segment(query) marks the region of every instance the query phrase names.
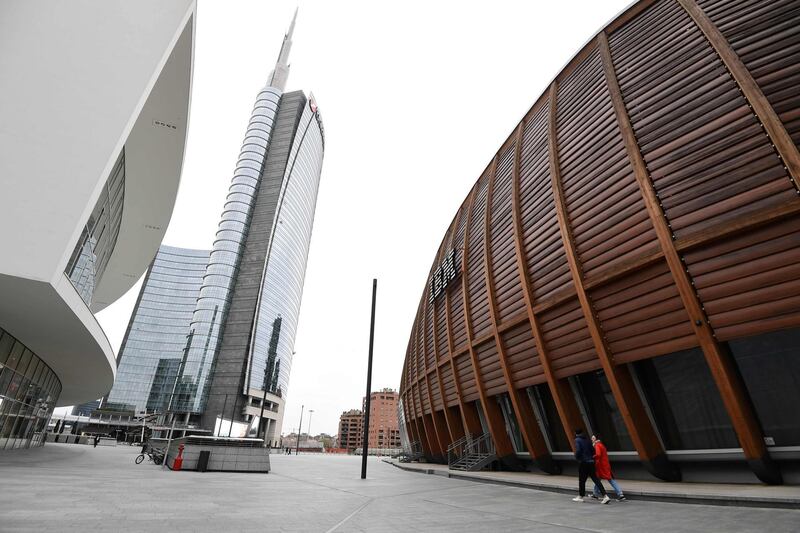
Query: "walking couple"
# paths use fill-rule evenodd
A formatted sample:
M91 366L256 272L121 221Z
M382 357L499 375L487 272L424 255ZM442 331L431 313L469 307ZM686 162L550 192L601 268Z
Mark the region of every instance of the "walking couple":
M617 495L617 501L625 501L626 499L611 470L606 448L597 434L593 435L590 441L582 429L576 429L575 434L575 457L579 464L579 495L572 500L580 503L584 501L586 479L590 478L594 483L592 498L598 499L602 495L601 504L607 504L610 500L600 480L604 479L609 481Z

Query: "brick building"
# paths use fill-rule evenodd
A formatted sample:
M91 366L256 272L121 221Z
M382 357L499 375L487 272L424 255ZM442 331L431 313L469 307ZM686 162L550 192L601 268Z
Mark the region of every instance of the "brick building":
M363 412L357 409L353 409L348 411L343 412L340 418L338 438L338 447L350 450L354 450L362 446L363 424Z
M370 398L370 425L368 446L371 454L375 450L400 448L401 444L397 413L399 394L394 389L385 388L371 393ZM338 446L351 451L362 448L363 444L363 434L364 414L366 410L366 397L363 398L361 410L355 409L343 412L340 418L338 438Z
M370 449L393 448L400 448L401 446L397 414L398 392L388 388L385 388L379 391L371 393L370 408L370 424L368 445ZM366 398L365 397L363 407L365 411Z

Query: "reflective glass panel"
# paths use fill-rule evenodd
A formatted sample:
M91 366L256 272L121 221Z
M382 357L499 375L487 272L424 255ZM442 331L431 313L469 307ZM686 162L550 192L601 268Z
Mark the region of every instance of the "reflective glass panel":
M552 451L565 452L571 451L571 446L563 427L554 401L548 386L545 383L527 388L529 398L532 404L542 431L544 435L548 438L550 445Z
M504 393L496 397L504 417L505 427L516 453L525 453L528 451L524 444L518 423L508 394Z
M729 345L751 398L764 433L765 441L769 446L800 446L800 417L796 411L800 403L800 329L774 332L749 338L730 341Z
M735 448L739 445L715 383L701 351L697 348L636 362L634 366L663 441L668 450Z
M6 331L0 328L0 350L13 356L6 361L8 366L0 365L0 449L9 449L23 447L38 446L44 443L44 429L51 415L61 387L56 375L38 356L29 350ZM55 391L51 393L47 388L48 383L54 384Z
M610 451L618 451L633 450L634 448L626 426L617 405L609 383L603 371L595 371L576 376L575 381L579 395L589 421L591 432L602 434L602 440Z

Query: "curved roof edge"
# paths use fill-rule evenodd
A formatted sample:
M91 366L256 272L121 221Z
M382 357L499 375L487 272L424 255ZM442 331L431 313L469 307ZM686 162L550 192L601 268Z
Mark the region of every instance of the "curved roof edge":
M4 295L0 300L0 321L5 329L32 351L55 372L62 384L62 391L56 406L72 405L100 397L112 387L116 371L116 361L113 349L100 326L64 273L56 284L0 274L0 293Z
M155 256L167 229L177 196L183 162L188 124L192 79L195 6L192 2L174 38L174 45L166 53L160 70L154 74L155 81L139 114L124 144L125 156L125 191L121 226L116 244L103 275L94 292L91 310L96 313L108 306L128 291L144 273Z

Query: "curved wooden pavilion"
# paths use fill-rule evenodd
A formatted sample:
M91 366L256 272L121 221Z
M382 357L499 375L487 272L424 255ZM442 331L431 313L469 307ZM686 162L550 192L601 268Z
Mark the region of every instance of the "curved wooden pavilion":
M755 391L736 353L743 342L800 327L800 152L800 1L644 0L629 7L591 40L563 69L497 151L456 214L435 257L414 321L401 381L402 414L409 439L419 442L429 460L445 461L448 448L466 434L491 436L499 460L514 468L529 459L545 472L558 472L560 459L568 459L574 428L603 426L607 441L617 439L619 450L634 454L655 477L680 480L682 467L670 443L702 443L703 432L681 426L686 407L674 404L680 396L673 385L664 394L677 427L674 438L659 409L642 361L652 360L660 383L671 383L661 361L691 361L684 377L708 374L720 413L708 418L729 424L735 457L765 483L781 483L783 465L774 455Z

